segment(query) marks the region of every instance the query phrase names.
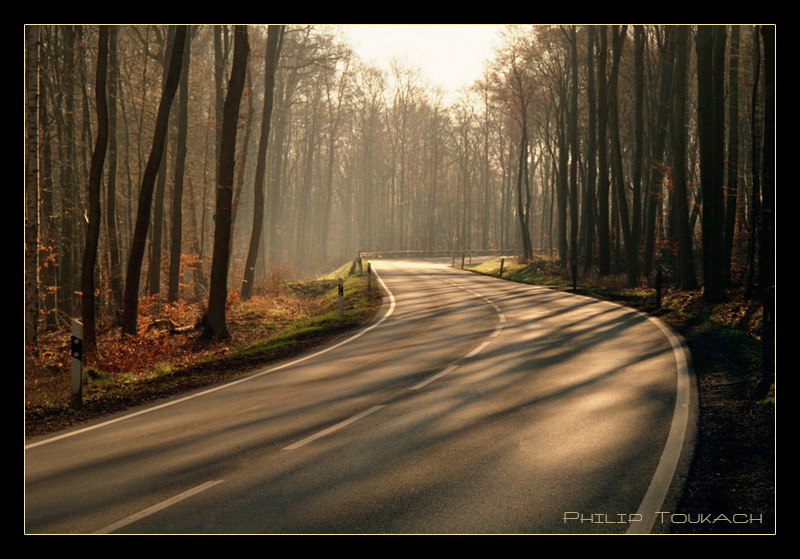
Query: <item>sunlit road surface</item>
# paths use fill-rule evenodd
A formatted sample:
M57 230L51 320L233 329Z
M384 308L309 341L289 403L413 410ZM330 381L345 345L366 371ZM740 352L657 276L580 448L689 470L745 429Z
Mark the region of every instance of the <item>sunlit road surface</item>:
M660 532L669 509L690 441L691 419L688 374L679 342L647 316L615 305L565 293L470 274L433 261L373 261L387 294L382 310L370 325L306 356L228 383L56 435L25 442L25 532L32 533L586 533Z

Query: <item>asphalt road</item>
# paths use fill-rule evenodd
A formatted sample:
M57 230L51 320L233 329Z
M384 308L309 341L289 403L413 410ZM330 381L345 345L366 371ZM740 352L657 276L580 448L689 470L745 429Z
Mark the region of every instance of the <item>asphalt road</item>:
M242 378L56 435L25 441L25 533L259 533L631 533L664 531L663 515L674 502L691 449L692 415L690 368L680 342L658 322L630 309L562 292L512 283L452 269L434 261L373 261L386 293L384 305L375 320L363 329L303 357Z

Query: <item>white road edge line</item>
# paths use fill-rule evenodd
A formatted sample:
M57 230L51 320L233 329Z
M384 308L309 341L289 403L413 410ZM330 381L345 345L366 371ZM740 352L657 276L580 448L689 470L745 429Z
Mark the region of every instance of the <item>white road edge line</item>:
M672 330L656 317L619 305L646 318L658 327L670 343L676 362L677 375L676 399L669 433L652 479L637 511L642 518L641 522L631 523L626 534L648 534L652 531L657 515L664 503L678 467L689 427L691 400L691 390L688 352L683 341ZM502 322L506 318L501 314Z
M657 318L644 315L659 328L671 344L677 367L677 379L676 400L670 429L664 449L653 477L637 512L643 521L630 524L626 534L646 534L651 532L656 519L656 515L662 508L679 463L689 423L690 393L691 392L689 367L684 344L672 331Z
M378 321L340 342L322 350L243 378L174 400L90 426L26 445L25 450L50 443L90 431L138 416L168 407L236 385L289 367L338 348L360 337L384 323L394 312L396 305L396 299L377 272L373 272L381 285L388 295L390 300L390 306L388 310Z
M111 524L93 533L96 534L109 534L121 528L153 514L212 487L222 482L224 480L216 480L207 482L164 501L141 511L117 522Z
M369 409L345 420L328 428L318 432L295 443L284 448L283 450L294 450L334 432L335 432L387 406L383 405L376 405Z

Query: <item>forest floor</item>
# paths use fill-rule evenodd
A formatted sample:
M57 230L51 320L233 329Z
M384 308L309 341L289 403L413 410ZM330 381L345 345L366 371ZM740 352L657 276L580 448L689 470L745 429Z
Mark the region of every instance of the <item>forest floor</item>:
M25 352L25 436L33 436L63 429L138 405L235 377L330 340L371 319L382 300L374 284L371 292L366 289L366 279L344 266L337 275L345 275L345 319L339 321L334 274L321 281L273 284L249 301L231 300L228 311L229 338L215 342L200 341L200 328L177 328L198 323L201 315L199 306L143 304L139 336L121 338L117 328L98 334L98 351L84 369L83 405L79 411L71 410L69 391L69 331L56 332L42 337L36 351ZM766 399L753 399L752 392L760 378L762 304L744 297L740 289L729 289L726 303L710 305L703 301L701 291L662 290L662 306L656 309L654 289L645 286L635 289L625 288L623 278L588 279L579 292L625 304L657 316L685 339L690 351L700 400L696 447L680 503L672 513L671 533L714 534L775 534L775 388ZM503 278L569 290L569 281L545 260L525 266L508 261ZM472 268L476 272L497 276L499 263L494 261ZM747 515L748 522L732 524L733 515Z

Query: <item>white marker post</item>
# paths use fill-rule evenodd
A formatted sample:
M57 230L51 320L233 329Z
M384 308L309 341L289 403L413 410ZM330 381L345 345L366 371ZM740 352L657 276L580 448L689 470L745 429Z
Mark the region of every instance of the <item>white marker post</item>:
M343 295L344 291L343 284L343 279L338 277L338 283L339 305L339 319L343 319Z
M83 358L83 326L81 322L73 319L72 324L71 349L71 401L73 410L80 410L82 406L82 380Z

